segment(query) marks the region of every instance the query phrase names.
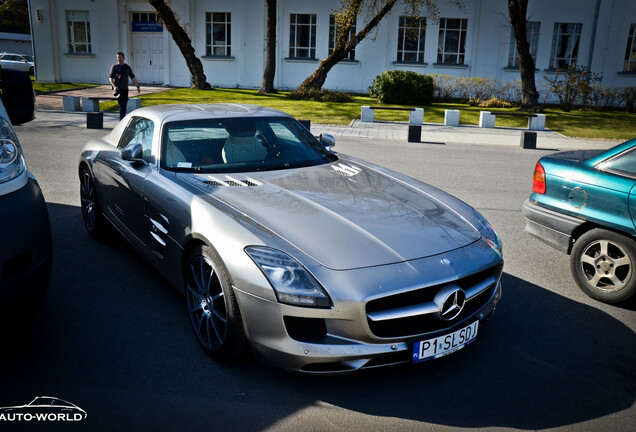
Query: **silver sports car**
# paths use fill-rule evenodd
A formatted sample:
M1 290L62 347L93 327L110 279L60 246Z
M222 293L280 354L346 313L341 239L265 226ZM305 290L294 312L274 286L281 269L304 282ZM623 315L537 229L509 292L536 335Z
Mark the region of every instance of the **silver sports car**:
M340 373L392 364L423 361L447 355L476 340L481 324L491 315L500 298L503 263L501 241L489 223L473 208L437 188L381 167L331 151L335 141L329 136L314 137L297 121L283 112L258 106L217 104L209 105L165 105L134 110L105 137L86 143L79 165L83 219L89 233L99 238L110 223L166 278L185 295L187 316L199 344L215 359L231 360L250 348L254 354L286 369L308 373Z

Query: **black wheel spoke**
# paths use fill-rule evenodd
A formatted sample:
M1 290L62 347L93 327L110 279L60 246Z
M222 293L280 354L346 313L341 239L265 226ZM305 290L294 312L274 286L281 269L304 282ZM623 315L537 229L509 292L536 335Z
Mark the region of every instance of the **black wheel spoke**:
M227 313L223 288L217 276L213 265L207 257L201 255L193 257L190 261L187 274L186 291L188 310L192 326L200 342L207 350L214 351L220 349L224 343L227 331Z

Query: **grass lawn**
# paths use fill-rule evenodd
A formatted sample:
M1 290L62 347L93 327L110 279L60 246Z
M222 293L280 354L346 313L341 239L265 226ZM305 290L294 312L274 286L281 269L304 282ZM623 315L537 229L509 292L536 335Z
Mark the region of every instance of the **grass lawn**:
M355 95L355 103L339 103L290 100L286 98L287 91L275 94L261 95L256 90L236 89L216 89L207 91L184 88L177 88L142 96L144 106L175 103L243 103L267 106L286 112L299 119L307 119L315 123L338 124L348 124L354 119L360 119L360 106L365 105L381 105L375 99L362 95ZM571 137L616 140L626 140L636 137L636 114L624 112L605 112L579 111L565 112L556 108L545 109L547 128ZM479 123L479 113L483 108L472 107L466 104L437 103L424 108L424 123L444 123L444 109L460 109L460 124L475 125ZM409 112L377 110L375 114L375 120L394 121L408 121ZM496 118L496 125L504 127L527 127L527 118L509 117ZM117 103L113 101L100 103L102 110L117 110ZM52 91L50 90L38 90L35 86L47 86L48 84L33 83L36 91ZM516 111L516 108L508 109L496 109L496 111ZM66 84L66 86L83 86L79 84Z
M69 83L47 83L33 82L33 88L36 93L45 93L61 91L68 90L78 89L99 86L96 84L91 84Z

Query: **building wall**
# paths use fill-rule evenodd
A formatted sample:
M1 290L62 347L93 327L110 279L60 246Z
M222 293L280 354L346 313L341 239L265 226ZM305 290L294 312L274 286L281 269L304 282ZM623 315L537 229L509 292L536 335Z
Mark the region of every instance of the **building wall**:
M27 34L17 33L4 32L0 32L0 52L6 52L19 54L32 55L32 46L31 35Z
M396 64L399 16L407 14L404 6L397 6L356 49L356 61L339 63L329 73L324 88L360 92L365 92L375 76L387 69L409 70L425 74L448 74L461 76L492 77L502 81L520 79L518 70L507 68L511 36L506 2L499 0L478 0L464 1L464 8L439 0L440 18L464 18L468 19L465 65L452 67L437 64L439 23L428 18L425 43L424 64ZM37 79L41 81L61 81L107 83L107 74L117 51L125 51L129 65L134 63L131 12L154 11L147 1L105 0L30 0L31 16L36 17L36 11L40 10L41 22L34 19L32 23ZM262 79L265 57L266 2L260 0L173 0L171 5L189 33L196 53L201 58L208 81L215 87L259 88ZM621 74L630 25L636 22L636 3L632 0L601 0L595 36L593 32L597 0L533 0L529 2L528 20L541 22L536 65L538 83L553 72L548 70L555 22L582 23L582 28L577 61L577 65L588 65L590 51L594 50L590 68L603 76L603 84L615 87L636 86L636 74ZM316 59L327 57L329 14L341 3L337 0L278 0L276 88L294 89L318 67L319 61L289 59L290 13L315 14L317 23ZM231 12L232 53L230 58L205 57L206 31L205 12ZM88 10L90 14L92 54L68 54L65 10ZM177 86L190 86L190 75L183 57L168 33L164 29L162 43L164 63L163 84ZM361 30L366 22L361 16L356 29Z

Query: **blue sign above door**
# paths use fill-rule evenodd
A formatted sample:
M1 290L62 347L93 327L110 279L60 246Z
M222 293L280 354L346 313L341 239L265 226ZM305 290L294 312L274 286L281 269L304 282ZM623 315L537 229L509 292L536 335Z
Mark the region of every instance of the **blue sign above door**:
M163 32L163 27L160 22L152 21L132 21L132 32Z

